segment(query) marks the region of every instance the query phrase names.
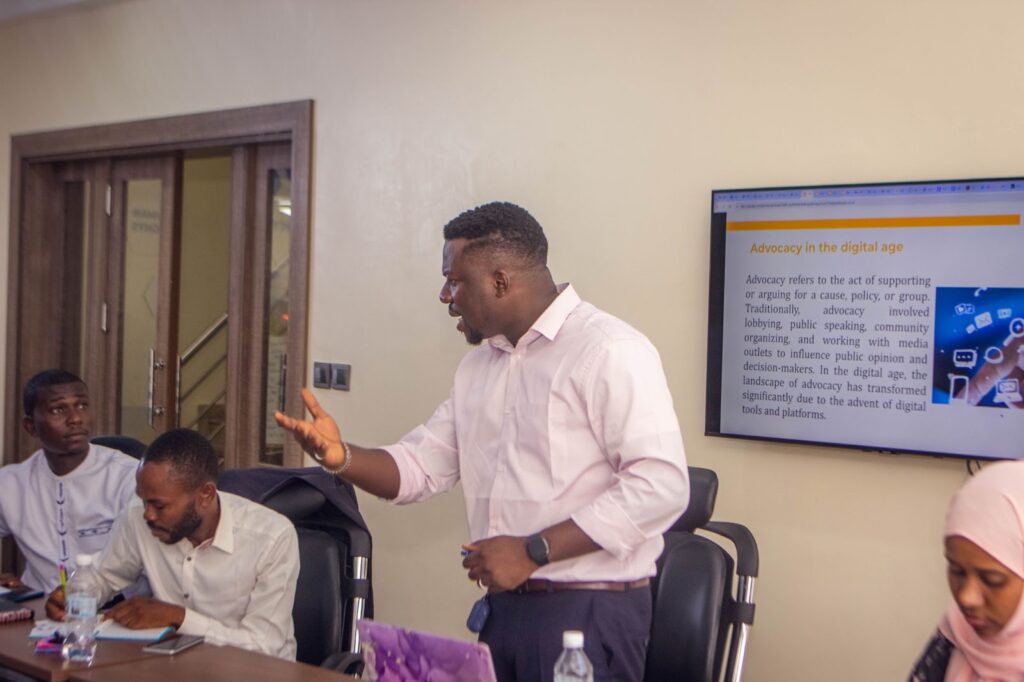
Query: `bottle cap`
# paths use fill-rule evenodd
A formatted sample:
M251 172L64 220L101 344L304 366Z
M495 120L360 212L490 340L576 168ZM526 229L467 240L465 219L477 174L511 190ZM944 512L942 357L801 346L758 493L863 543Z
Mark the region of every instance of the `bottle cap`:
M578 649L583 648L584 640L584 632L573 630L563 632L563 648Z
M80 554L76 556L76 565L80 567L83 566L88 566L92 565L93 561L93 556L90 554Z

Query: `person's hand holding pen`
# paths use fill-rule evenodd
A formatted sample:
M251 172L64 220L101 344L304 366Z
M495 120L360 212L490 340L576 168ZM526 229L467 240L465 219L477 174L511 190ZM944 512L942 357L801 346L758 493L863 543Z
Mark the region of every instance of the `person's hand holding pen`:
M62 586L56 588L48 597L45 606L46 615L50 620L59 621L63 621L65 616L65 610L66 606L65 597L65 588Z
M45 606L47 617L52 620L59 621L63 621L65 614L65 595L67 587L67 573L65 565L62 562L59 566L59 574L60 586L53 591L48 597Z
M530 559L526 551L526 538L510 536L497 536L462 546L464 554L463 567L467 569L469 578L492 592L512 590L525 582L538 567Z

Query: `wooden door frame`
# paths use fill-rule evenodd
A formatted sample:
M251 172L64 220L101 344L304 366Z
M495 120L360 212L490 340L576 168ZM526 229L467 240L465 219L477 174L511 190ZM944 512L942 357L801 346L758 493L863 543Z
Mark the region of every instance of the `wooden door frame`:
M26 277L25 268L41 267L26 257L24 247L41 233L41 223L27 225L30 214L22 204L33 199L22 195L29 174L46 173L54 162L103 157L126 158L210 147L243 145L249 143L286 142L291 143L292 195L291 291L297 294L290 302L289 328L295 330L288 342L289 365L299 371L288 372L286 386L286 412L297 416L303 414L299 394L304 382L306 367L312 135L313 101L306 100L286 103L13 136L11 143L11 169L8 277L7 338L5 380L6 392L3 464L19 461L29 452L26 439L21 438L21 389L31 372L60 363L60 351L56 341L33 349L23 347L21 331L26 322L40 326L38 306L29 305L21 286ZM232 211L232 234L244 233L256 212L250 207ZM229 379L228 395L245 396L251 380L238 374ZM232 452L226 466L253 465L258 461L258 453ZM284 465L300 466L303 454L291 441L286 447ZM237 334L263 333L247 319L234 327ZM237 427L240 433L258 426L241 422Z

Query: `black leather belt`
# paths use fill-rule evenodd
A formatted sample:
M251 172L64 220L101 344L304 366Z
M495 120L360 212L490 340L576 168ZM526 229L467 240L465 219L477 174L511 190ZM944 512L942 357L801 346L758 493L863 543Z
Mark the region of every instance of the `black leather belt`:
M601 581L585 582L562 582L539 579L529 579L511 592L518 594L552 592L574 590L590 590L623 592L650 586L650 578L645 578L630 582L605 582Z

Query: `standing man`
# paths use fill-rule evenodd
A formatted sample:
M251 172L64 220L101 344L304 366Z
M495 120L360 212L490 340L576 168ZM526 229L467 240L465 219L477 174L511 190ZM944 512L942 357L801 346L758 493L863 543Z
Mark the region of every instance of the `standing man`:
M93 415L87 385L78 377L59 368L36 373L26 384L23 393L23 427L28 434L39 439L42 447L26 460L0 468L0 537L13 535L27 563L20 582L35 589L48 591L59 585L59 565L63 564L71 571L73 558L80 553L95 554L107 546L114 521L134 496L137 460L119 451L90 443ZM0 574L0 584L13 587L19 583L17 576Z
M550 680L565 629L584 630L586 652L595 667L595 680L642 681L651 620L650 580L663 545L662 534L687 507L689 488L682 438L657 350L637 330L581 300L570 284L556 285L546 265L547 242L540 225L527 211L510 203L491 203L461 214L445 226L440 299L458 321L457 328L475 348L459 364L450 396L427 421L394 445L370 450L343 441L337 426L307 390L302 394L313 421L298 421L277 413L278 422L330 470L369 492L401 504L423 500L462 481L471 536L464 564L470 578L489 589L490 615L480 636L491 648L500 681Z

